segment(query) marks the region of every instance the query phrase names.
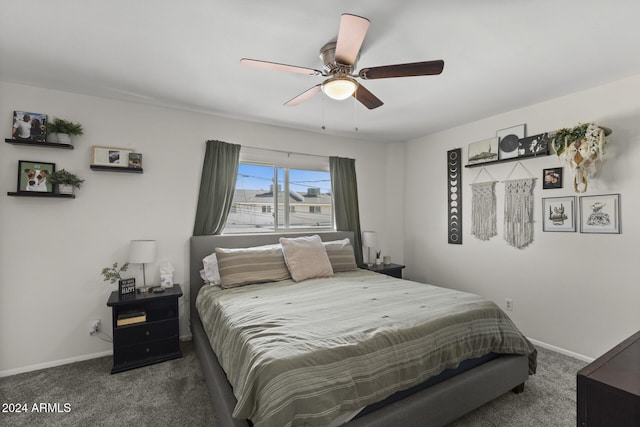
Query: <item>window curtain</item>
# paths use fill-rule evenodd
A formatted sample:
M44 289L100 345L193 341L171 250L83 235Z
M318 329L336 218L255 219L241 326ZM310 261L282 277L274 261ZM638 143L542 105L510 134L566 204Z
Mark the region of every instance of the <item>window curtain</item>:
M359 214L357 186L355 163L354 159L335 157L330 157L330 167L335 214L335 221L337 230L342 231L352 231L354 234L353 246L357 265L363 265L362 242Z
M202 171L200 187L193 234L194 236L220 234L224 228L232 203L234 194L239 161L240 145L211 140L206 142L206 148Z

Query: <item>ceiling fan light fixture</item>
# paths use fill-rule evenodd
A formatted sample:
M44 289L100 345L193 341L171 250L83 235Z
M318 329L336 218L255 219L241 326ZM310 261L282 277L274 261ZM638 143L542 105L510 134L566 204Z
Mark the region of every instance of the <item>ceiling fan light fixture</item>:
M356 82L352 79L347 77L339 77L326 80L322 85L322 89L325 94L331 98L337 100L343 100L348 98L352 96L356 90L357 86Z

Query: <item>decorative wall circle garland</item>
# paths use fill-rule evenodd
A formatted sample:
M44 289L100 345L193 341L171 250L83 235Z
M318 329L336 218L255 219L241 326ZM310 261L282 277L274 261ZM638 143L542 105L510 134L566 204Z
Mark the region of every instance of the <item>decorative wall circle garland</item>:
M462 244L462 173L461 148L447 151L447 179L448 197L447 201L448 219L448 243L453 244Z

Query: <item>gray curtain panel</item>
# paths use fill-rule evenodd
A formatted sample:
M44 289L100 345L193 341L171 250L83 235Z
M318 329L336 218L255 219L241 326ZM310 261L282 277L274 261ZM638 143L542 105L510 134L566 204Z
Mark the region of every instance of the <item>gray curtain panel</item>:
M211 140L206 142L206 150L203 165L193 236L221 234L224 227L233 201L239 161L240 145Z
M330 167L335 214L335 220L337 231L352 231L354 234L354 240L352 243L355 254L356 262L359 266L363 264L362 246L357 187L355 163L354 159L335 157L330 157Z

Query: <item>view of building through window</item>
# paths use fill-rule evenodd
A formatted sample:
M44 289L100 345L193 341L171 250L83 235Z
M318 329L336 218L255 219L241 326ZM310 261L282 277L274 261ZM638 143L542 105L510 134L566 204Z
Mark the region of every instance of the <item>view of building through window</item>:
M278 229L288 229L333 228L333 214L330 173L325 171L300 170L253 164L243 163L239 165L233 202L223 233L244 233L269 232Z

